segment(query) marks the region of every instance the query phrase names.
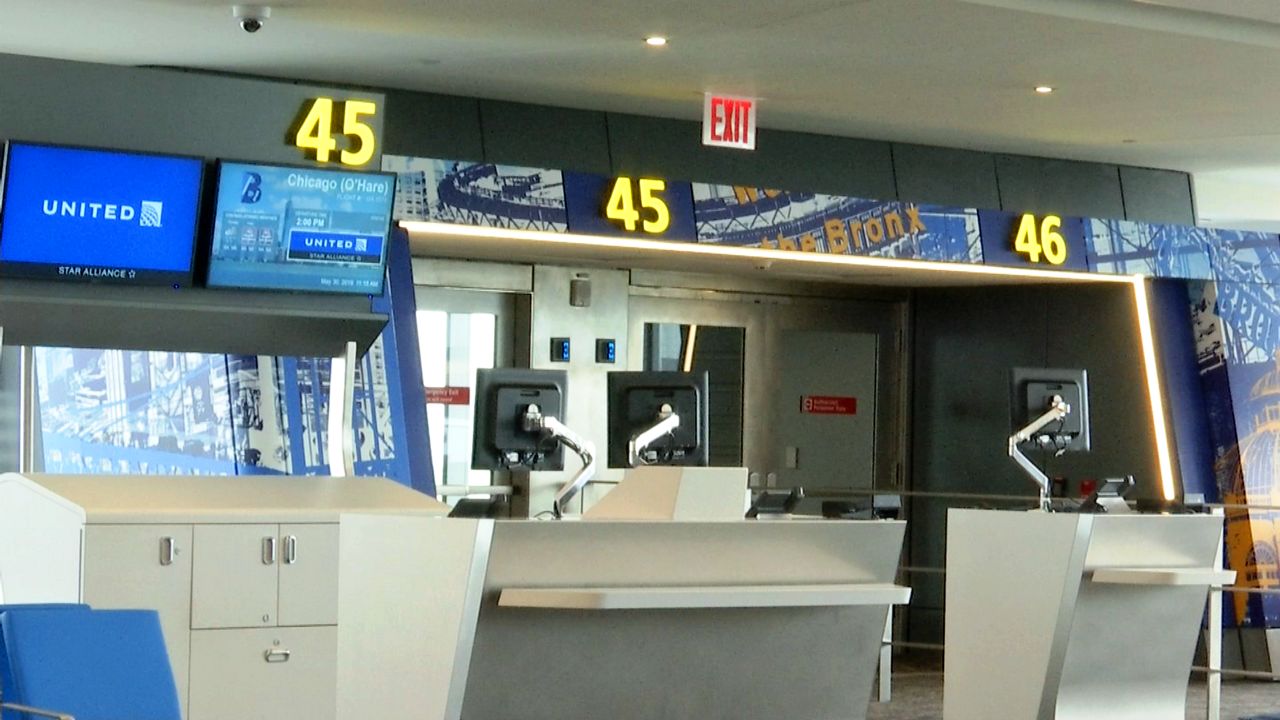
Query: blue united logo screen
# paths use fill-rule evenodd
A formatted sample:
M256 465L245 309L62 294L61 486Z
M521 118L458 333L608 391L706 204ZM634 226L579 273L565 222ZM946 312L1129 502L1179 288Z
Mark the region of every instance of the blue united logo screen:
M218 199L208 278L208 286L363 294L381 294L395 182L393 175L386 174L225 163L220 166Z
M3 201L0 210L0 271L9 276L136 284L190 284L203 166L201 159L13 143L8 146Z

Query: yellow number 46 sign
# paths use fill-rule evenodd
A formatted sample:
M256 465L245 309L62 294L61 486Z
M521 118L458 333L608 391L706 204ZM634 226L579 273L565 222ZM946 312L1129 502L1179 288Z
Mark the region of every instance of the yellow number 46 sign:
M308 152L318 163L333 163L335 154L342 165L358 167L368 164L374 157L377 147L377 140L373 126L365 119L375 117L378 109L376 102L365 100L350 100L338 102L328 97L318 97L308 101L301 114L302 119L292 137L293 144L298 148ZM335 130L335 108L340 108L341 116L340 135L346 136L348 147L339 151Z
M1014 240L1014 250L1026 256L1029 262L1034 263L1046 262L1052 265L1061 265L1066 262L1068 253L1067 241L1061 233L1062 223L1061 217L1056 215L1048 215L1038 220L1034 214L1027 213L1022 216Z

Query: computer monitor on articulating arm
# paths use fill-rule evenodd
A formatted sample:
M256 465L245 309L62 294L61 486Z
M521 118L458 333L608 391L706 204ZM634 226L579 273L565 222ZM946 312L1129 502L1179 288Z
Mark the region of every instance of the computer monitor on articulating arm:
M654 372L611 372L608 376L608 467L625 468L647 465L708 466L708 373Z
M482 369L477 372L472 468L479 470L559 471L564 469L562 446L573 450L582 460L583 468L558 491L553 504L553 512L558 518L567 503L595 474L595 446L563 424L567 404L567 374L563 371L517 369L505 369Z
M1011 402L1013 434L1009 438L1008 453L1039 486L1041 508L1049 508L1049 478L1022 451L1027 448L1051 451L1056 455L1071 451L1088 451L1090 447L1087 372L1081 369L1014 368L1011 374Z

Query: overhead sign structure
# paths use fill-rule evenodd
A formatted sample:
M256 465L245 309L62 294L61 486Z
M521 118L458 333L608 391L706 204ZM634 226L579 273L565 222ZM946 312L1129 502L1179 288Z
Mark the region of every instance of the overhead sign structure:
M704 100L703 127L703 144L709 146L754 150L756 145L757 101L752 98L726 96L707 93Z

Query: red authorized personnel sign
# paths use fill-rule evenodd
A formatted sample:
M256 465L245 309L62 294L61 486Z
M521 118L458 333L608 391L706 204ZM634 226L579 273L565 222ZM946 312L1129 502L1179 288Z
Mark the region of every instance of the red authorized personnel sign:
M856 415L857 409L857 397L827 396L802 396L801 412L809 414L844 415Z
M724 147L753 150L756 144L756 100L751 98L724 96L706 93L704 102L703 144L709 146Z
M427 404L456 405L466 405L470 404L471 389L467 387L427 387L425 391Z

